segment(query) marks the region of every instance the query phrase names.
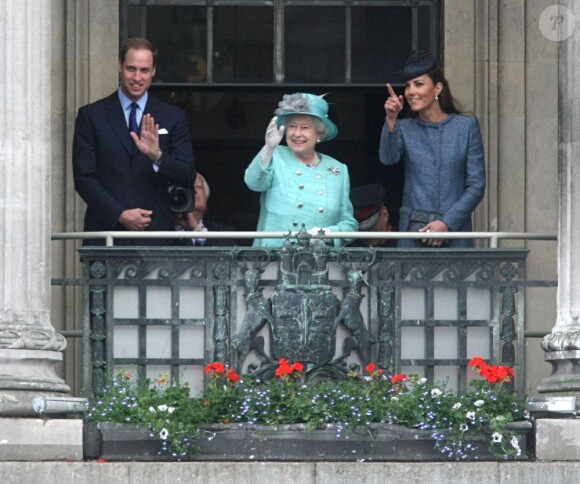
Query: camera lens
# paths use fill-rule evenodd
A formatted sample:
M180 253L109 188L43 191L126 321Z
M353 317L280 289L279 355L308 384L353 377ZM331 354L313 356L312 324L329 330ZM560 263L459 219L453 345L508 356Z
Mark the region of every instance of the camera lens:
M171 202L171 208L174 213L186 213L194 211L195 207L195 198L193 190L179 186L173 185L169 187L169 194Z

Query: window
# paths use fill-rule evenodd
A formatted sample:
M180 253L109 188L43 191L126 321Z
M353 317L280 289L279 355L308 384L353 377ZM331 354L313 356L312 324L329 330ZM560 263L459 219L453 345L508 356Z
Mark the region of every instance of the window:
M390 214L390 224L397 227L403 180L402 164L386 168L378 162L379 135L384 119L385 82L397 83L396 72L414 49L431 50L436 57L439 53L440 0L271 0L267 1L233 0L122 0L120 9L121 41L132 36L147 37L159 50L157 72L152 91L156 97L182 107L187 113L192 134L197 169L207 178L211 188L208 217L241 230L255 230L259 211L259 195L247 189L243 182L244 170L263 145L265 129L283 94L295 92L326 93L331 107L329 115L339 127L339 137L320 146L321 151L348 165L352 186L382 180L387 193L385 202Z

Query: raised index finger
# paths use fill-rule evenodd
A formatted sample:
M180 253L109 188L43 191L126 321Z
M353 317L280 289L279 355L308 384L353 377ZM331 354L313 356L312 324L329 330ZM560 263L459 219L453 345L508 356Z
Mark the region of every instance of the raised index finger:
M386 85L390 96L393 97L397 97L397 96L392 87L388 82Z

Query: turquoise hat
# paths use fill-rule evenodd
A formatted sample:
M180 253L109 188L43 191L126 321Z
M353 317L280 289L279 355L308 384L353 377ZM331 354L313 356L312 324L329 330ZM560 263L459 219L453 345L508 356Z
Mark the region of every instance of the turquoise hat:
M283 95L283 99L278 106L274 113L278 116L277 123L278 128L282 126L287 118L294 115L308 115L313 116L322 121L326 128L326 135L320 141L330 140L336 137L338 133L338 128L328 117L329 104L323 98L324 95L317 95L306 93L296 93Z

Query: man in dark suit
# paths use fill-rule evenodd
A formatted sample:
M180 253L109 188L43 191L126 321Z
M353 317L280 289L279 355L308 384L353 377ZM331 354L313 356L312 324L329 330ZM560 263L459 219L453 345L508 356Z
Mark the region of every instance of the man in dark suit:
M191 239L181 239L185 245L202 246L233 246L237 244L237 239L205 238L203 233L218 231L235 231L234 227L215 222L204 218L207 211L207 206L210 194L210 188L205 178L199 173L197 173L194 187L195 200L194 205L195 209L190 212L175 214L175 226L176 230L195 231L199 233L198 237Z
M147 94L156 70L156 50L148 40L140 38L130 38L121 47L119 58L120 87L118 91L107 97L79 109L76 121L73 145L73 171L76 190L87 204L84 231L173 231L174 227L168 185L192 186L196 177L191 139L184 110L155 99ZM171 245L172 240L136 239L117 239L115 245ZM101 246L104 240L90 241Z

